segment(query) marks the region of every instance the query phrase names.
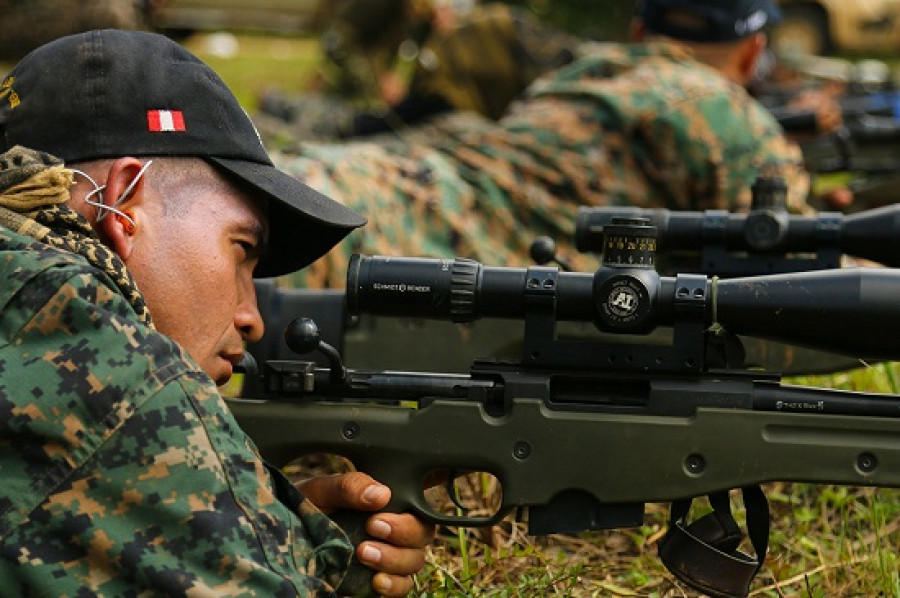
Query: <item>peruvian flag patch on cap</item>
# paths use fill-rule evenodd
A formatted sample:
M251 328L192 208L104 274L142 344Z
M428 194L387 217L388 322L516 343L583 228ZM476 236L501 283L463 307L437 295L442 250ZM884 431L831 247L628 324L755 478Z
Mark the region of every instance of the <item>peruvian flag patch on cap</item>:
M147 113L149 131L154 132L165 132L186 131L183 115L181 111L169 110L149 110Z

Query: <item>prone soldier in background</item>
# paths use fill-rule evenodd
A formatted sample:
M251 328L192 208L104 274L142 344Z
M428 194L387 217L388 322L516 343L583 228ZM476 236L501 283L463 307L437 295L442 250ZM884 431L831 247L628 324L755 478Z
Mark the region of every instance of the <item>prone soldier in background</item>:
M270 139L270 144L289 133L306 140L328 140L338 138L358 112L383 111L406 91L403 72L408 62L405 58L427 33L426 8L432 0L339 0L320 3L313 27L320 32L320 45L323 58L309 89L299 94L286 94L276 88L263 90L259 98L259 109L254 119L262 134Z
M421 34L422 22L420 2L412 0L343 0L323 3L316 25L322 31L320 43L325 60L319 71L319 86L325 94L348 99L362 106L371 107L381 106L392 97L392 89L396 87L396 73L398 53L406 40L416 40Z
M573 60L578 41L573 37L542 23L527 11L501 3L460 7L436 1L432 11L431 34L426 37L419 51L408 89L403 97L390 103L386 112L357 115L350 126L342 132L345 137L368 135L419 122L438 114L457 110L475 112L495 120L503 116L512 101L540 76Z
M347 138L397 130L449 111L472 111L495 120L504 114L510 103L539 76L572 60L578 43L575 38L540 22L528 11L497 2L480 5L471 0L378 0L374 1L347 0L328 10L329 15L318 20L328 22L321 40L326 62L320 73L324 96L311 93L289 98L271 90L260 98L261 128L276 130L288 124L303 139ZM266 115L278 117L282 122L265 122Z
M772 0L646 0L633 26L636 44L588 43L579 47L576 61L537 80L497 123L468 111L450 113L401 134L373 138L371 142L336 145L297 145L297 151L276 157L281 166L325 193L370 216L371 226L355 234L293 284L312 286L342 286L349 252L444 256L459 255L502 266L529 263L529 243L540 234L556 239L577 270L592 266L587 257L574 255L570 248L578 206L623 205L688 210L749 208L751 185L764 169L787 180L789 210L807 211L808 179L799 149L788 141L771 114L748 94L745 88L766 45L766 28L780 16Z

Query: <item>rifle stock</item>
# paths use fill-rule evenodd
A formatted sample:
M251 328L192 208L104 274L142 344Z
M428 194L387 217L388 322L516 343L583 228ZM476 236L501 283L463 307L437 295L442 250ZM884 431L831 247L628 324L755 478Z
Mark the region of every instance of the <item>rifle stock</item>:
M853 396L852 401L880 401L894 416L866 416L757 410L732 406L699 407L689 416L655 416L633 413L597 413L550 409L541 398L513 398L507 415L492 417L477 401L435 400L420 408L346 403L229 401L231 409L266 459L283 466L301 455L319 452L339 454L392 488L394 498L389 510L412 511L437 524L472 526L494 524L514 510L529 509L538 522L531 520L530 532L537 534L570 532L642 525L645 503L668 502L771 481L786 481L871 486L900 487L900 408L896 402L878 397ZM433 510L422 491L430 474L445 470L486 472L496 476L502 488L502 506L492 517L447 516ZM753 384L730 383L729 399L744 404L753 396ZM697 383L666 384L663 396L686 392ZM827 394L816 390L809 408Z

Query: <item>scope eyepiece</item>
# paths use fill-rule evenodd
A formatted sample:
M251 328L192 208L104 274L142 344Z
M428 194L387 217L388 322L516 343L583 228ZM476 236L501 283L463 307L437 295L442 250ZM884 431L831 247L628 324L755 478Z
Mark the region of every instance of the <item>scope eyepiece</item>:
M387 315L401 315L411 317L445 317L455 322L467 322L475 319L475 302L482 265L476 261L463 258L443 259L376 256L361 256L354 253L349 262L347 292L348 308L351 313L359 313L361 302L368 310Z

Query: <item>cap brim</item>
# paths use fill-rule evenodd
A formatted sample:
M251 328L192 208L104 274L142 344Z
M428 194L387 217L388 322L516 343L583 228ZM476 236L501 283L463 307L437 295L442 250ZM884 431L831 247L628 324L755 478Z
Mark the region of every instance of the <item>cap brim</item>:
M366 219L340 203L327 197L273 166L244 160L205 156L208 160L247 185L269 197L269 241L266 253L261 259L254 272L255 277L270 277L290 273L308 265L326 253L350 232L366 223Z

